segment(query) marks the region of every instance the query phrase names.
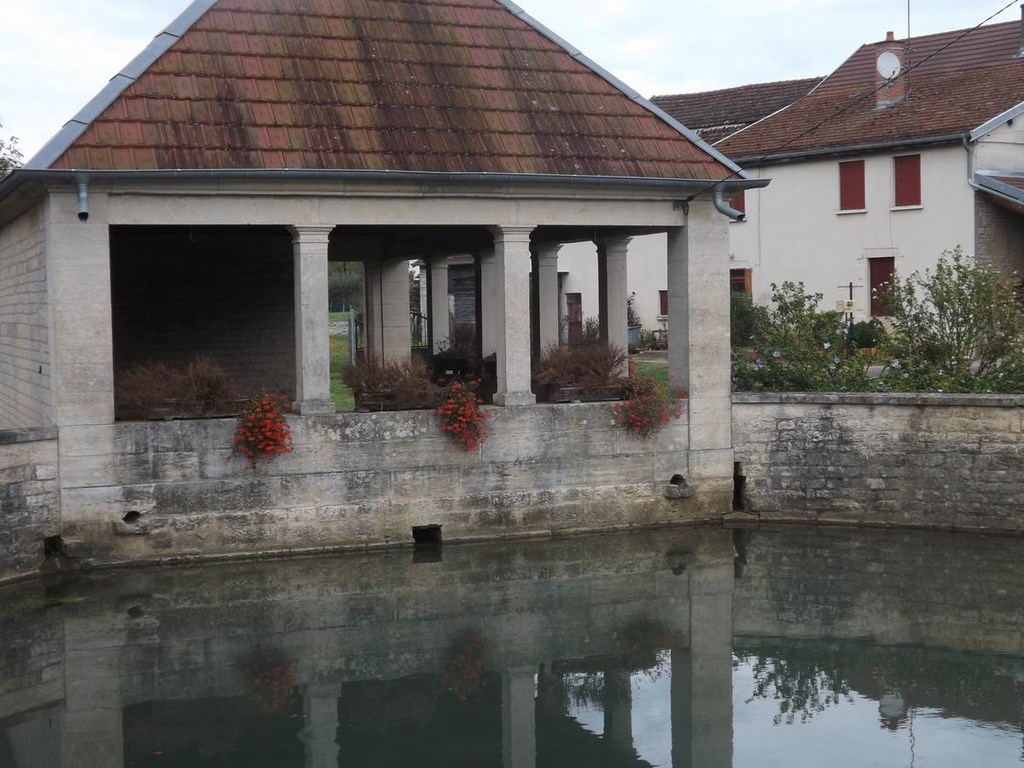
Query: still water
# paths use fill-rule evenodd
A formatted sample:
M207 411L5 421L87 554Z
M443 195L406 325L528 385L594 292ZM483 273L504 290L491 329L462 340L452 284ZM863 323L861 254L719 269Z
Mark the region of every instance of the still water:
M1021 539L833 529L724 530L708 528L344 557L111 572L65 582L0 589L0 768L136 766L184 767L485 766L500 768L659 766L678 768L1024 766L1024 571Z

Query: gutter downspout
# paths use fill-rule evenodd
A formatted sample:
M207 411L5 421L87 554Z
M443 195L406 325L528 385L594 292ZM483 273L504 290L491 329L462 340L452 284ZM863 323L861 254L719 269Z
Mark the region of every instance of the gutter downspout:
M724 199L724 185L717 185L714 190L713 197L713 202L715 209L733 221L742 222L745 218L745 213L739 211L729 206Z
M77 213L78 219L82 222L86 222L89 217L88 190L88 176L84 174L76 175L77 201Z

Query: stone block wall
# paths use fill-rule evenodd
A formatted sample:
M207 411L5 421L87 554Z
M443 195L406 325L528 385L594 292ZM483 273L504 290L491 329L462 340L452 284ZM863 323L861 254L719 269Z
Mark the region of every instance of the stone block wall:
M50 361L46 254L43 206L37 206L0 230L0 429L44 426L53 422L51 410Z
M60 533L60 518L58 484L58 465L56 428L40 428L31 430L0 430L0 581L38 570L44 559L44 537Z
M732 426L739 475L743 476L745 509L765 520L775 519L1022 531L1024 520L1024 396L998 396L831 394L735 394Z
M444 540L539 534L691 520L723 514L730 502L717 486L704 495L699 481L691 498L666 499L663 491L674 475L688 476L686 418L670 423L653 442L640 441L614 424L610 403L490 409L490 438L478 452L467 453L441 433L437 416L430 411L289 416L295 450L254 473L231 449L236 420L127 423L61 431L63 531L73 554L100 562L181 556L412 542L412 526L442 525Z
M1024 221L1019 214L997 206L984 195L978 192L975 196L975 257L979 263L995 268L1005 275L1015 272L1024 275Z

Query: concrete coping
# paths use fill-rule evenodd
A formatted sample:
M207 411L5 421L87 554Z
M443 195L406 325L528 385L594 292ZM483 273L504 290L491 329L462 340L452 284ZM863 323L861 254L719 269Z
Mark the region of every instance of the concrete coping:
M54 440L58 438L58 429L55 427L41 427L37 428L28 428L5 430L0 430L0 445L4 445Z
M1024 394L957 394L935 393L881 393L789 392L734 392L732 398L733 404L780 404L867 405L905 406L972 407L1024 408Z

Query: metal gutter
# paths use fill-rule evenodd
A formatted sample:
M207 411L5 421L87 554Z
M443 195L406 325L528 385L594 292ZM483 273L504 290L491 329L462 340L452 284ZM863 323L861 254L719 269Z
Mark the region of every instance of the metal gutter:
M70 169L66 170L21 168L8 175L0 184L0 203L20 186L28 182L80 184L84 181L92 183L146 181L263 181L267 180L280 181L368 182L379 181L439 184L459 184L558 185L574 187L625 187L639 189L676 190L680 192L709 191L714 187L734 190L758 188L769 185L769 179L738 179L725 182L703 179L669 179L636 177L495 173L461 173L414 171L364 170L245 169L115 170Z
M544 25L510 0L496 0L507 10L567 52L574 58L639 105L668 124L716 160L725 166L739 178L744 180L751 179L740 166L702 139L698 135L627 85Z
M113 102L143 73L176 43L185 32L215 4L218 0L196 0L151 41L149 45L108 82L106 86L91 100L24 165L25 169L45 169L58 159Z
M795 161L818 159L824 157L844 156L872 151L913 148L919 146L926 146L961 143L968 134L956 133L923 138L831 147L776 155L740 157L739 161L751 167L758 167Z
M1022 102L994 117L985 123L971 131L969 135L969 140L973 142L976 141L996 128L1024 114L1024 102Z

